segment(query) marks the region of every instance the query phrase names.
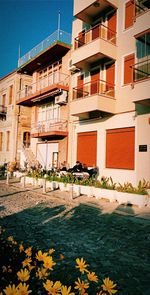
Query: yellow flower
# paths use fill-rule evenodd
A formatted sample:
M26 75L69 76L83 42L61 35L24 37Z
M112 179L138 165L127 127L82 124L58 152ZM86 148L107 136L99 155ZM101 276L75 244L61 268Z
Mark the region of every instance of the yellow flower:
M27 295L31 293L32 291L27 289L29 288L29 285L26 285L26 283L21 283L18 285L18 289L16 295Z
M56 264L53 260L52 257L48 257L50 256L46 257L45 257L43 261L44 262L44 266L47 270L48 269L52 270L53 268L52 267Z
M36 267L34 266L29 264L28 267L29 271L30 271Z
M40 249L36 255L36 259L39 261L43 261L44 259L45 258L46 258L48 254L46 253L42 253L42 252Z
M36 273L36 277L38 277L40 279L44 279L48 276L47 269L43 268L38 268L37 272Z
M95 272L89 272L87 275L89 281L98 282L98 278L96 274L95 276Z
M14 284L12 285L9 284L6 288L5 290L4 288L4 293L7 295L16 295L17 293L17 288Z
M48 249L50 250L48 251L50 255L54 253L55 251L55 249L51 248L52 249Z
M21 243L19 246L19 251L20 253L24 251L24 247Z
M83 281L80 280L80 278L78 278L78 281L75 281L76 287L75 285L75 289L77 289L83 292L84 291L86 291L84 290L89 288L89 284L87 281L87 283Z
M71 288L71 287L70 285L67 289L67 286L62 286L61 290L61 294L64 295L73 295L76 293L72 292L70 294Z
M32 247L30 247L26 249L25 252L28 257L30 257L32 254Z
M30 266L30 263L33 261L29 258L26 258L22 263L23 267Z
M21 269L21 270L17 272L18 279L22 281L23 282L27 282L25 281L29 280L30 275L29 271L25 268L26 269Z
M86 269L88 267L88 263L87 265L83 258L79 259L78 257L76 260L77 266L75 267L80 269L78 270L82 273L87 272L89 271Z
M60 281L56 281L54 284L53 281L47 280L46 283L43 283L44 288L45 288L49 295L57 295L57 294L59 295L60 293L61 287L61 283Z
M113 284L115 283L108 278L110 277L106 278L103 280L104 285L103 283L102 286L103 290L108 292L109 294L110 295L114 294L118 291L113 289L116 287L116 284Z
M14 242L14 240L13 236L10 236L6 239L10 242Z

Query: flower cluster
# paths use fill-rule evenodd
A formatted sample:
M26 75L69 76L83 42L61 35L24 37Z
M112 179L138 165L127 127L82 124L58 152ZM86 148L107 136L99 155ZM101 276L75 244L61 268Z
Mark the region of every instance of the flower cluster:
M0 242L1 246L0 257L1 265L0 274L2 283L0 287L0 295L19 295L38 294L61 295L76 295L74 294L85 295L91 294L94 295L112 295L117 292L116 285L109 277L100 280L95 272L91 271L87 262L83 258L76 258L75 267L72 273L78 272L76 279L71 281L68 286L62 282L61 275L60 280L56 279L55 268L58 264L61 271L61 263L65 258L63 254L61 254L57 257L53 248L49 249L46 253L40 250L36 250L31 247L26 248L22 243L18 244L12 236L2 238L3 230L0 228ZM4 255L6 253L6 257L2 260L1 259Z

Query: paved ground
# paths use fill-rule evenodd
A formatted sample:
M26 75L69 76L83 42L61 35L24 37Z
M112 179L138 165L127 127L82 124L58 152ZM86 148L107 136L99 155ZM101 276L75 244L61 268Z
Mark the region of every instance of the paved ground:
M14 183L9 186L6 185L5 181L0 181L0 224L6 227L8 234L13 234L17 241L22 241L27 245L32 245L40 249L46 249L53 247L60 253L65 254L64 265L64 279L69 283L71 270L70 261L74 261L76 257L84 257L88 262L93 270L101 277L108 275L118 283L121 295L146 295L150 294L150 276L149 272L150 266L150 208L144 208L119 206L117 203L110 203L105 200L101 201L83 196L71 200L69 193L57 191L46 194L42 194L42 189L32 189L28 187L24 189L18 183Z

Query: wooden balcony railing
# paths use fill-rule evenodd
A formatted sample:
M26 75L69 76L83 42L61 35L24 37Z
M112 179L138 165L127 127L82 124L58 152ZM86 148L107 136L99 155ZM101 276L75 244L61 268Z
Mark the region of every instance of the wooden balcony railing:
M102 95L108 97L115 98L115 85L102 80L97 80L95 81L86 83L81 87L77 87L73 88L73 100L76 99L78 99L88 97L92 95Z
M59 71L57 71L43 78L38 80L37 82L33 83L30 85L26 85L23 89L18 92L18 95L17 100L19 100L22 98L29 97L27 96L33 95L38 91L40 91L45 88L49 86L51 86L55 84L59 84L62 85L67 86L69 82L69 76L66 74Z
M40 133L57 132L67 132L67 129L68 125L67 120L51 119L49 120L47 120L39 122L32 124L31 131L32 134Z
M133 76L133 83L136 82L150 78L150 59L146 59L137 63L132 66Z
M100 38L108 41L116 45L116 32L114 31L102 24L99 24L86 31L81 32L78 37L75 38L74 47L74 49L76 49L95 40L95 39Z

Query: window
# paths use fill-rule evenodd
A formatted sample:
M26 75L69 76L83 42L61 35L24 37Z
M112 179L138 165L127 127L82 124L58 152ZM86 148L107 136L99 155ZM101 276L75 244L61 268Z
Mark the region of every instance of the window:
M0 132L0 151L2 151L3 143L3 132Z
M13 86L12 84L9 88L9 102L8 103L9 105L12 104L13 94Z
M136 55L138 59L140 59L148 56L149 54L150 56L150 32L147 32L147 33L140 36L136 38Z
M124 84L127 84L132 82L133 80L133 73L132 66L134 65L134 61L135 59L134 54L131 54L127 56L124 59Z
M6 151L9 151L10 147L10 131L7 131L7 135L6 139L7 137L6 147Z
M135 143L135 129L134 127L131 127L127 128L111 129L106 131L106 168L123 169L127 169L134 170L134 163Z
M125 5L125 29L129 28L129 27L133 26L134 18L134 5L133 1L128 1Z

